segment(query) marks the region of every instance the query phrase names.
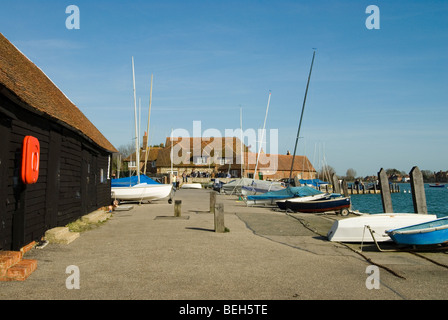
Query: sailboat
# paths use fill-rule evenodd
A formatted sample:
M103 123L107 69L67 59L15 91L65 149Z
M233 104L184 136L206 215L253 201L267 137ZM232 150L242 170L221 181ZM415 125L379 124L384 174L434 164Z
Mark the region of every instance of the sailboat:
M117 204L121 201L139 201L140 203L143 201L150 201L162 199L169 197L169 203L171 203L174 194L174 190L172 184L161 184L144 175L140 175L140 148L138 140L137 110L136 97L135 80L134 59L132 57L133 80L134 92L134 110L135 126L136 152L137 176L112 180L111 185L111 195L114 200L114 203ZM149 131L149 123L152 100L152 86L153 78L151 78L151 86L150 103L148 121L148 133ZM145 148L147 156L148 150L148 139Z
M293 188L289 183L287 187L283 190L271 191L263 194L247 196L245 200L246 205L262 204L275 204L276 201L291 198L299 197L303 196L303 188L297 187ZM304 98L300 120L296 139L295 146L291 167L290 176L288 181L292 181L292 175L297 148L298 139L299 139L300 132L306 101L309 85L313 67L316 52L314 51L307 84ZM309 194L309 190L305 189L306 190L305 195L307 196L316 195L314 194Z

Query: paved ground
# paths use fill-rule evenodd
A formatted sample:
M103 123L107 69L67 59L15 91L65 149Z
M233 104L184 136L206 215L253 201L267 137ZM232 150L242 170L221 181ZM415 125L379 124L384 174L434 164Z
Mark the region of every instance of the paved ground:
M182 201L182 218L173 218L174 208L165 201L151 204L135 205L133 210L114 213L111 219L96 229L82 233L81 237L69 245L50 244L42 250L34 249L25 257L38 260L38 269L24 282L0 282L0 299L31 299L58 300L88 299L227 300L292 300L325 299L448 299L448 254L439 252L425 255L430 259L438 261L440 266L415 254L380 252L371 247L359 252L359 245L349 246L327 241L324 236L332 224L335 217L331 215L292 214L288 215L265 208L249 208L232 196L217 195L217 201L225 204L225 225L231 232L220 234L214 232L214 217L209 212L209 190L179 190L175 198ZM368 275L365 270L373 262L380 265L379 271L380 289L367 289L366 282ZM68 266L79 267L81 288L68 290L65 281L72 275L65 272Z

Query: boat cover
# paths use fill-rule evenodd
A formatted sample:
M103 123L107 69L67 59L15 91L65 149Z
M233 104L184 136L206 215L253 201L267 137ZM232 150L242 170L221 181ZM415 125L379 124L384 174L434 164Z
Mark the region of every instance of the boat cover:
M111 187L128 187L133 186L138 184L138 177L136 176L130 176L132 177L128 177L117 179L112 179L111 182ZM140 183L153 184L160 184L157 182L145 175L140 175Z
M267 192L263 194L247 196L247 200L254 200L275 199L282 199L296 197L310 196L324 193L320 191L308 186L302 186L300 187L290 187L280 190Z

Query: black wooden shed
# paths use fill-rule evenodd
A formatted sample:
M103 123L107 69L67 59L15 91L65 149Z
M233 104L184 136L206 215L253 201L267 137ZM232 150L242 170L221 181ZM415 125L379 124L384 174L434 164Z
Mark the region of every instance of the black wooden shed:
M118 151L113 146L72 102L65 96L45 74L0 33L0 250L17 250L30 242L40 240L46 230L67 224L86 214L111 203L110 167L112 154ZM22 167L23 143L26 136L36 137L40 145L39 177L35 184L25 184L21 177Z

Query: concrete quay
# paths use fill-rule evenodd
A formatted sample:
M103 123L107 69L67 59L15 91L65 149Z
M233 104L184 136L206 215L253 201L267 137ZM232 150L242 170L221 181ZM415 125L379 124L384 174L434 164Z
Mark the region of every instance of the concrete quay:
M163 201L140 205L134 204L130 211L115 211L107 222L97 228L81 233L80 237L69 244L50 243L43 249L33 249L26 254L27 259L38 260L38 267L25 282L0 282L0 299L5 300L197 300L419 300L448 299L448 254L441 252L418 255L404 252L380 252L368 244L359 253L359 244L350 245L328 242L324 236L337 217L332 214L287 214L262 207L248 207L235 196L217 195L216 202L225 204L224 223L230 232L214 233L214 216L209 211L209 190L178 190L176 200L182 200L181 218L174 218L174 205ZM379 288L369 288L367 268L375 263L379 266ZM79 288L69 289L73 276L73 265L79 272Z

